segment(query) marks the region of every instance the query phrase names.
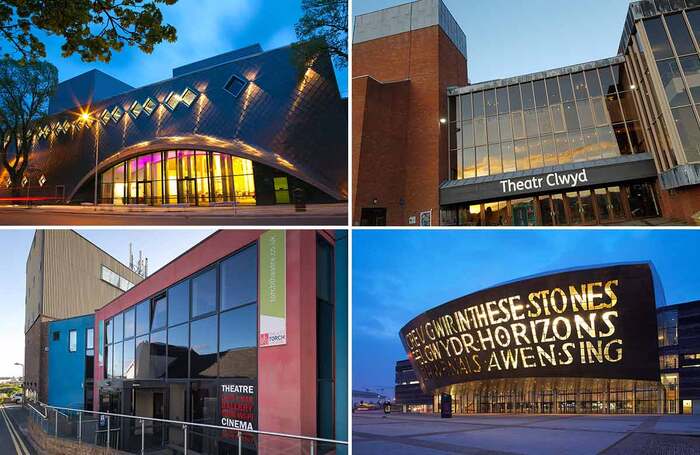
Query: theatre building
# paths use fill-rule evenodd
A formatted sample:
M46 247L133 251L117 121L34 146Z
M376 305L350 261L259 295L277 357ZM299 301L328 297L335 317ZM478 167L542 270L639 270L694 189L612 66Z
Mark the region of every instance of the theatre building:
M466 36L440 0L422 0L354 18L353 87L353 119L354 223L404 225L594 225L659 216L689 222L700 207L700 4L694 0L664 1L650 0L631 2L616 56L498 80L470 83L467 77Z
M237 453L237 429L259 430L306 436L347 440L347 282L346 231L225 231L216 232L95 313L95 346L99 347L94 370L94 409L107 412L229 427L231 432L190 426L186 439L181 426L147 421L145 435L149 448L183 448L185 441L194 453ZM131 419L113 422L120 428L119 449L140 448L142 430ZM281 451L289 439L244 435L245 450Z
M420 390L410 381L399 382L397 362L396 398L409 410L437 412L443 400L450 400L453 413L669 413L700 414L700 302L666 306L660 281L651 264L638 263L569 270L517 280L464 296L429 310L413 319L401 329L400 336ZM433 396L433 403L427 407L420 392Z
M331 202L347 200L347 102L341 98L330 57L323 53L310 62L296 64L295 50L292 45L265 51L256 44L172 69L172 78L135 88L98 70L92 70L60 83L49 103L49 117L36 128L34 144L30 154L29 170L21 182L11 182L6 173L0 174L0 194L10 195L11 187L21 184L23 196L39 201L75 204L96 201L108 205L198 206L287 204L292 201L294 191L299 188L306 202Z

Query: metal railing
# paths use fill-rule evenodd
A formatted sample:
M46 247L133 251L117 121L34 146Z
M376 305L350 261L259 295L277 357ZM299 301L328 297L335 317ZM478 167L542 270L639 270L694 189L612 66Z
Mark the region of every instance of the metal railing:
M72 439L80 444L88 443L129 453L145 454L150 450L158 451L166 448L187 455L190 450L194 453L219 453L216 447L225 446L227 453L240 455L257 452L258 448L266 448L265 452L292 453L315 455L327 453L348 454L348 442L344 441L257 430L248 430L204 423L190 422L85 410L53 406L38 402L40 409L30 402L25 402L33 419L45 433L59 438Z

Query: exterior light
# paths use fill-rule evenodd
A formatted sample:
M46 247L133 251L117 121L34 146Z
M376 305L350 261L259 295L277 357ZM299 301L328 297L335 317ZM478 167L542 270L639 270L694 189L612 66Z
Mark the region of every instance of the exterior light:
M112 110L111 115L112 121L117 124L122 117L124 112L119 106L117 106Z
M182 92L182 93L179 97L180 101L187 106L191 106L196 99L198 95L198 93L194 90L188 87Z
M167 107L172 111L174 111L180 101L179 96L179 95L173 92L170 92L165 99L163 103L163 104Z
M635 84L631 84L630 88L631 90L635 90L637 88Z
M27 177L25 175L21 181L21 186L24 187L29 183L29 181Z
M131 105L128 111L131 116L135 119L140 115L143 110L143 106L137 101L134 101Z
M111 115L110 111L105 109L101 115L100 118L100 119L104 126L105 125L110 121Z
M440 120L439 120L441 124L445 124L447 123L447 119L445 118L440 118Z
M90 120L90 116L89 113L85 112L80 115L80 118L83 123L84 121L84 123L89 121Z
M43 176L43 173L38 182L41 188L45 184L47 180L44 174Z

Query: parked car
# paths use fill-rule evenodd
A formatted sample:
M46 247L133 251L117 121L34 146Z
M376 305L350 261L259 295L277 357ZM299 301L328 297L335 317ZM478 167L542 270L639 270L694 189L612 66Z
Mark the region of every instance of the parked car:
M10 398L11 401L15 403L20 404L23 402L23 394L20 392L16 393Z

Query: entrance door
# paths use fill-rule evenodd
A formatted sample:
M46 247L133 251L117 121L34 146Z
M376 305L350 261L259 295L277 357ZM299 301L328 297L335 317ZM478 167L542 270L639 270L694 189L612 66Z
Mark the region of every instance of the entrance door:
M362 208L361 215L361 226L386 226L386 208Z
M184 204L189 204L196 205L197 203L195 183L195 179L191 177L187 177L179 180L178 191L178 202Z
M276 204L288 204L290 201L289 189L288 184L288 180L286 176L281 177L274 177L273 184L274 184L275 200Z
M165 390L161 388L135 388L133 396L133 413L135 416L148 417L159 419L166 419L166 411ZM145 443L148 448L158 448L164 446L164 427L162 422L156 422L147 420L144 425L145 437ZM140 434L140 427L136 430Z

